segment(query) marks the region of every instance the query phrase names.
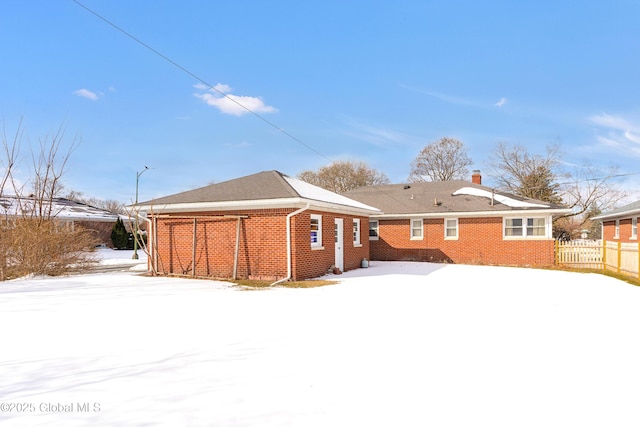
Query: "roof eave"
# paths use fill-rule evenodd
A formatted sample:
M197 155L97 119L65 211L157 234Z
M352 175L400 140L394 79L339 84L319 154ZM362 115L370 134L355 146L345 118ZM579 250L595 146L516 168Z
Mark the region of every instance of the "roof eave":
M393 219L416 218L432 218L455 217L498 217L511 216L534 215L545 215L560 216L571 212L571 210L563 208L564 209L528 209L501 211L461 211L457 212L453 211L445 212L430 212L406 214L372 214L371 217L375 219Z
M634 209L622 212L608 214L598 215L590 219L597 220L601 221L631 217L640 215L640 208L638 209Z
M259 200L213 202L179 203L171 204L143 205L138 207L140 211L153 214L166 213L195 212L220 211L246 210L263 209L294 208L300 208L308 205L312 208L317 208L324 211L367 216L380 212L380 211L374 208L369 209L352 206L341 205L298 197L296 198L283 198Z

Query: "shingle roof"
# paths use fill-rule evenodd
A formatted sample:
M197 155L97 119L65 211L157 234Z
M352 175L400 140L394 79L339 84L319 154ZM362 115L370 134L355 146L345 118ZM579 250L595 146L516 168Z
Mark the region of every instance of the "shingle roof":
M461 180L451 181L399 184L363 187L344 193L348 197L378 208L387 215L444 214L482 212L524 211L531 210L565 210L560 206L492 190L491 188Z
M636 214L640 214L640 200L623 206L612 210L605 213L592 218L594 220L600 220L604 219L613 218Z
M59 220L78 221L115 222L119 215L114 213L82 203L62 198L53 198L51 202L51 216ZM0 216L19 217L23 215L30 216L37 216L38 215L34 198L29 197L3 196L0 199Z
M265 171L251 175L168 196L139 203L140 208L162 205L186 205L200 203L240 202L257 202L278 199L301 199L352 208L368 210L375 213L377 209L357 201L285 175L277 171Z

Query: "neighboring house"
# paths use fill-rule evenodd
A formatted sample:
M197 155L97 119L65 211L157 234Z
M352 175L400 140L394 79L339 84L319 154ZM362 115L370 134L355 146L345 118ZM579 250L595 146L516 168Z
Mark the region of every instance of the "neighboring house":
M590 219L594 220L598 220L602 222L602 238L606 241L618 241L623 243L634 242L638 242L638 219L640 216L640 201L637 201L597 216Z
M44 205L45 215L66 226L74 228L78 226L91 230L100 244L111 246L110 233L119 215L109 211L63 198L53 198L50 205L46 201ZM34 218L40 215L36 201L31 197L19 197L11 195L0 196L0 221L11 221L17 218Z
M380 209L382 213L372 214L369 221L370 256L372 260L407 260L454 263L535 266L554 265L554 240L552 236L552 222L554 217L567 213L569 209L548 203L499 192L481 185L481 177L478 171L474 171L473 182L453 181L398 184L364 187L347 192L345 196Z
M344 271L360 267L363 259L369 257L369 215L380 213L376 208L287 176L277 171L268 171L137 204L137 208L147 215L151 245L151 265L158 273L221 278L245 278L269 280L299 280L321 276L334 267Z

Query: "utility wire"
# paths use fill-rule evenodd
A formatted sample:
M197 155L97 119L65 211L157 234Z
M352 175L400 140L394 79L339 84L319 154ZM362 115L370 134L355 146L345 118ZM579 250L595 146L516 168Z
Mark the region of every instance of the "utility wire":
M220 95L256 117L275 129L306 148L325 159L332 162L332 160L308 144L288 132L263 116L249 108L229 95L221 91L190 70L181 65L146 43L141 40L122 28L77 0L71 0L75 3L104 22L150 51L188 75L192 77Z
M221 91L190 70L176 62L159 51L122 28L77 0L72 0L73 2L126 36L180 70L203 84L223 97L237 105L294 141L321 157L333 163L333 160L293 135L258 113L245 106L245 105ZM408 206L405 202L394 197L387 193L378 186L374 186L375 189L402 204Z

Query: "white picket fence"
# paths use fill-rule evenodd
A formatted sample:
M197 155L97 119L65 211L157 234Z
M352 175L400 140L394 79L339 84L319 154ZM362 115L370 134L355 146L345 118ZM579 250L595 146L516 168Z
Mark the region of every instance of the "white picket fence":
M615 271L640 278L640 243L624 243L613 241L599 241L578 240L566 242L556 241L556 264L564 266L580 268L607 269Z

